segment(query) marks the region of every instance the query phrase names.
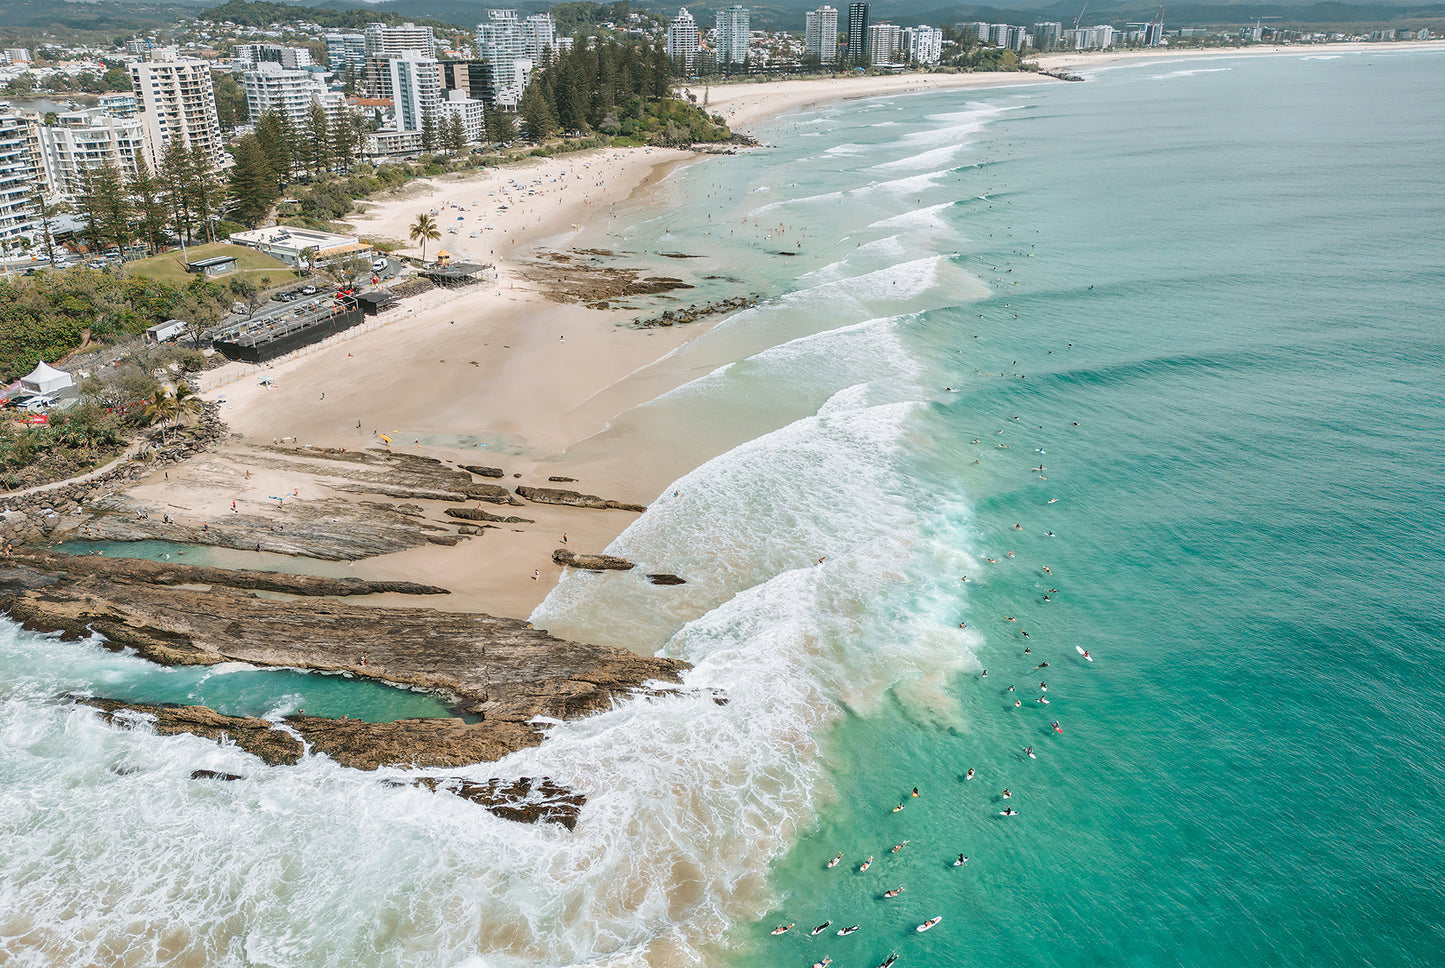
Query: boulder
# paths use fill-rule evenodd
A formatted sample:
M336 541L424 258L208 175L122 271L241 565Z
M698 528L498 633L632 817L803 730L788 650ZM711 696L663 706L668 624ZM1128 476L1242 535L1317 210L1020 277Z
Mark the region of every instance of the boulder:
M535 503L598 509L610 509L623 510L641 513L647 510L645 506L612 500L568 490L520 485L516 489L517 494Z
M579 554L563 548L553 551L552 558L554 562L565 567L572 567L590 570L629 570L635 567L635 563L619 557L604 555Z

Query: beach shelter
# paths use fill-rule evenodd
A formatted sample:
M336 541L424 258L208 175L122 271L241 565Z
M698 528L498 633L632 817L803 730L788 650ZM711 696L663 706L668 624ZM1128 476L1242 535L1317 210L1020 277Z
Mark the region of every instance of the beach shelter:
M68 373L56 369L41 361L31 373L21 378L21 383L24 389L36 393L49 393L73 386L73 380Z
M444 250L436 252L436 261L438 265L443 266L447 265L452 257L450 253L449 253Z

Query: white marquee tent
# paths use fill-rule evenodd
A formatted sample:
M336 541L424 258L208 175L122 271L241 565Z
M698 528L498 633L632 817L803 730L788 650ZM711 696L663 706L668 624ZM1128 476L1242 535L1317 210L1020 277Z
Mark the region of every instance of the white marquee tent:
M31 373L21 378L22 385L25 390L37 393L49 393L73 386L73 381L69 373L53 368L42 360Z

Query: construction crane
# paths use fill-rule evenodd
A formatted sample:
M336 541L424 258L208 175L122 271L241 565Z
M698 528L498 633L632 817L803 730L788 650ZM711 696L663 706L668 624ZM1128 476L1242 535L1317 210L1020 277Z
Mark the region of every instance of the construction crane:
M1075 17L1074 25L1074 29L1078 30L1083 16L1087 9L1088 4L1087 0L1086 1L1079 15Z

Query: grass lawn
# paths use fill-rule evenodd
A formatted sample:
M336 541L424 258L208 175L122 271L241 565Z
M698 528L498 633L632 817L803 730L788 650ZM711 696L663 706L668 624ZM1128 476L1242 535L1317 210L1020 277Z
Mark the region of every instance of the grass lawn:
M179 247L163 254L127 263L127 271L160 281L185 286L196 276L185 271L184 264L187 258L192 262L216 256L235 256L237 260L237 271L212 278L220 284L239 276L247 277L260 286L262 275L270 277L271 286L280 285L298 277L297 273L291 270L278 260L249 247L220 242L187 247L184 257Z

